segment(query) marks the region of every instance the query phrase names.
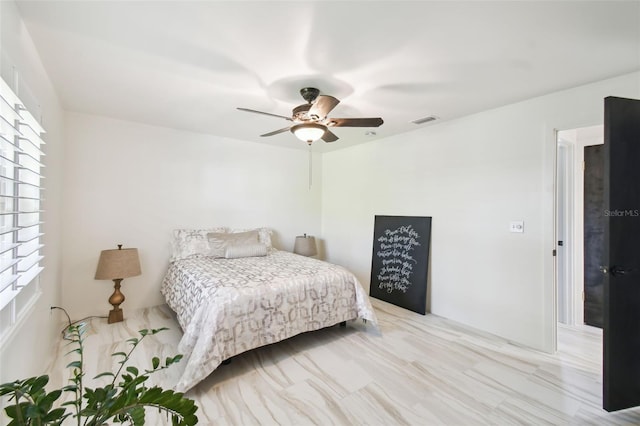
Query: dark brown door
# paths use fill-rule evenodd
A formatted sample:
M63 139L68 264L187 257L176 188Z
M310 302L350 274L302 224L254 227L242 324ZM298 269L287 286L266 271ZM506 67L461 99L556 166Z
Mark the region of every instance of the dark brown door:
M605 101L604 135L605 157L605 183L604 194L605 238L602 271L604 277L603 360L603 406L605 410L612 411L640 405L640 215L640 101L622 98L608 97Z
M584 322L589 325L602 328L603 322L603 316L604 276L599 269L602 264L604 243L604 145L599 145L584 147L584 268Z

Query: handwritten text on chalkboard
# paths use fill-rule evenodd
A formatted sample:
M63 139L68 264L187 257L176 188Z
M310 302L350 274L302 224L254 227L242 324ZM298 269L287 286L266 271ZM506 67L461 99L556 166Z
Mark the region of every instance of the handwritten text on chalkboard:
M377 276L379 283L378 287L388 293L398 290L404 293L406 293L412 283L411 277L413 273L414 265L418 263L414 258L412 253L415 247L420 246L418 240L420 236L413 228L411 224L406 226L401 226L393 230L387 229L384 232L378 239L380 250L375 254L382 260L382 266Z

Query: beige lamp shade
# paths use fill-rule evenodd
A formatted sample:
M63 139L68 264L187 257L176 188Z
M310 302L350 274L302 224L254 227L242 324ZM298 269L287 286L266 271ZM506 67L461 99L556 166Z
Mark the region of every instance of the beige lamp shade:
M308 236L305 234L302 236L297 236L295 240L294 249L294 253L299 254L305 256L313 256L317 254L316 242L314 236Z
M141 270L137 248L120 249L104 250L101 252L95 276L95 280L108 280L121 279L141 275Z

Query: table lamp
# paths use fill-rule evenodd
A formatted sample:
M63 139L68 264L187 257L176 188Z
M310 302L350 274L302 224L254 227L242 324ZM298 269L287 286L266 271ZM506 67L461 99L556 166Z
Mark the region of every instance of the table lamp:
M109 279L114 281L114 291L109 299L109 303L114 307L109 313L108 320L108 324L123 321L123 310L118 306L124 302L125 297L120 291L121 281L125 278L141 275L141 271L137 248L132 248L122 249L122 245L118 244L118 249L104 250L101 252L95 276L95 280L107 280Z
M293 252L305 256L313 256L317 254L316 242L314 236L309 236L308 237L306 233L302 236L297 236L295 240L294 248Z

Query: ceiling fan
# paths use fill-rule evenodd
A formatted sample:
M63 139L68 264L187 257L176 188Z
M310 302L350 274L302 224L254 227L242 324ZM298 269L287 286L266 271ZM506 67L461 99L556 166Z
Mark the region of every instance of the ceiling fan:
M242 111L277 117L293 122L290 126L260 135L264 137L271 136L288 131L290 131L301 140L307 142L310 146L313 141L321 139L327 142L333 142L339 139L329 128L336 127L378 127L383 124L383 119L378 117L374 118L330 118L326 116L341 102L337 98L326 95L320 95L319 89L308 87L300 89L300 95L308 102L293 108L291 117L245 108L236 108Z

